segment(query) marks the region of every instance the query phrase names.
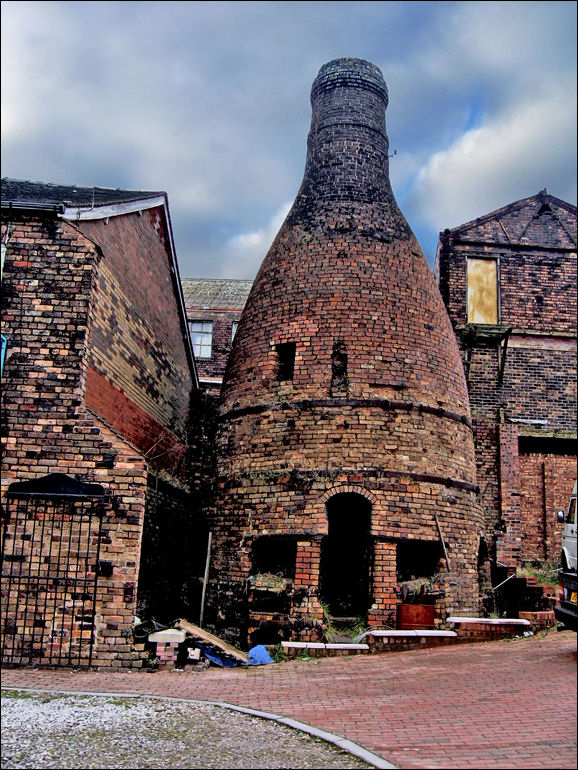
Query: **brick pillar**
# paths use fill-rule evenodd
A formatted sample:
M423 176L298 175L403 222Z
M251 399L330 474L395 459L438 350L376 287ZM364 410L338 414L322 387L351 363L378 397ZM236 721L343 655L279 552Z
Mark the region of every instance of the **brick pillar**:
M391 625L395 626L395 622L397 599L395 591L397 584L396 559L396 542L374 541L374 566L373 589L374 603L368 613L367 621L369 626Z
M306 594L299 602L295 602L291 611L291 615L305 615L321 619L323 615L318 595L320 570L321 538L317 537L310 540L298 541L296 559L295 590L306 589Z
M515 570L519 562L522 542L521 521L520 479L520 466L518 448L518 429L516 425L506 424L499 426L499 459L501 519L505 527L504 533L498 538L496 554L497 561L511 570Z

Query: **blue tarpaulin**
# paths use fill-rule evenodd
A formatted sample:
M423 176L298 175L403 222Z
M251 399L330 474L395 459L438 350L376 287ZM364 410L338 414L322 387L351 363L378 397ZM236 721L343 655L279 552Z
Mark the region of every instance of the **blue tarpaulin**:
M257 645L249 650L249 656L248 665L260 665L267 664L275 662L264 645Z
M224 656L222 656L215 651L207 648L201 643L196 641L195 644L201 651L206 658L213 663L222 667L231 667L239 665L237 661L231 659Z
M208 660L217 665L223 667L232 667L243 664L234 660L227 656L221 655L213 649L209 649L200 642L195 641L195 645L200 649L203 654ZM275 662L264 645L257 645L249 650L249 657L247 665L261 665Z

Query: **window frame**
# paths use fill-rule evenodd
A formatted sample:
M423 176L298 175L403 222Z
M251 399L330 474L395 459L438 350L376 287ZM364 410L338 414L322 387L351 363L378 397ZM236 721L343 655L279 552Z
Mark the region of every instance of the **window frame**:
M466 255L465 274L466 293L465 302L466 323L470 324L485 325L497 325L501 324L501 281L500 258L498 255L472 254ZM476 320L472 320L470 312L470 262L481 262L495 263L495 298L496 318L495 322L491 322Z
M188 321L190 338L194 353L196 359L203 360L208 360L212 358L213 352L212 346L214 329L214 322L210 319L192 319ZM193 328L196 324L202 327L210 327L197 329ZM193 335L199 335L198 339ZM205 354L208 350L208 355Z

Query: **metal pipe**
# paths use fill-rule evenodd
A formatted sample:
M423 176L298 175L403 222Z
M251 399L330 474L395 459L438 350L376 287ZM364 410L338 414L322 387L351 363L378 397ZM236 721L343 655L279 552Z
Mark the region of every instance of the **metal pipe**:
M208 580L210 560L211 553L212 533L210 530L208 534L207 552L205 568L203 580L203 584L200 610L199 625L202 629L206 592L206 588Z

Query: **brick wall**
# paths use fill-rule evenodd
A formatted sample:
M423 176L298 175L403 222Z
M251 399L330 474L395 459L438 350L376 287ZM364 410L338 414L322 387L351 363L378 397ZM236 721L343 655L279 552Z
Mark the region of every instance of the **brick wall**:
M84 233L98 243L103 255L94 289L90 322L88 365L111 383L137 406L136 414L147 413L159 426L154 433L149 422L146 427L146 440L135 434L130 437L145 452L167 429L184 443L192 380L183 337L187 333L180 320L160 209L152 209L144 212L111 217L105 225L104 220L80 221L78 225ZM109 398L100 399L95 395L100 410L110 406L105 416L113 426L124 411L115 409ZM89 383L87 398L92 398L93 377Z
M526 451L520 453L522 549L521 558L527 560L540 560L557 561L560 555L562 524L557 521L556 512L561 509L566 510L573 486L573 478L576 472L576 456L568 454L549 454L541 452Z
M575 478L575 447L568 448L569 440L576 437L576 208L543 192L441 234L436 267L441 292L459 338L463 360L468 360L468 388L476 439L476 457L482 504L486 513L486 530L491 548L497 547L496 559L512 568L523 559L557 559L560 532L555 523L555 507L544 502L569 494ZM496 343L468 344L461 328L467 321L467 257L498 259L500 324L513 327L508 342L502 381L499 376L501 350ZM523 449L533 441L551 442L546 451Z
M134 612L144 505L145 464L142 457L85 408L83 401L83 384L86 371L86 341L91 287L99 256L95 246L68 224L40 216L30 217L14 215L4 226L9 232L3 284L3 329L9 340L3 382L2 404L3 410L2 439L4 451L2 485L3 498L9 483L39 477L56 471L102 483L115 505L107 505L100 558L111 563L112 575L100 578L93 627L96 631L95 662L102 666L120 666L138 664L138 657L133 651L130 636ZM102 467L106 454L116 457L114 468ZM58 630L58 619L46 618L45 623L54 622ZM12 536L9 522L6 536Z
M133 645L132 628L136 607L144 519L160 508L147 483L149 463L165 473L185 473L184 456L191 377L176 316L161 306L176 307L162 239L153 257L154 246L142 236L138 246L129 242L132 227L116 223L106 232L117 236L102 249L73 225L48 215L11 212L3 223L2 236L8 241L3 283L3 330L8 339L2 394L3 498L10 483L58 472L103 484L107 497L100 556L111 568L98 578L96 613L73 633L95 634L94 664L105 668L138 665L140 658ZM148 255L150 270L138 272L139 266L134 263L141 251ZM129 266L123 267L113 247L126 249ZM188 531L183 523L180 533L185 542L195 511L189 506ZM42 622L58 630L59 618L45 617ZM10 608L10 597L3 594L3 604ZM170 512L170 494L163 503ZM158 232L149 219L148 230ZM8 522L7 538L14 537ZM134 214L134 221L141 224L143 219Z

